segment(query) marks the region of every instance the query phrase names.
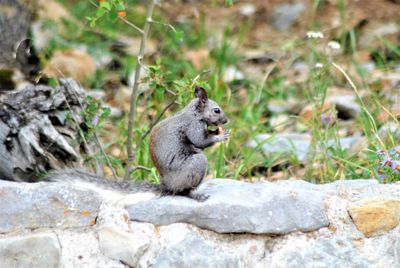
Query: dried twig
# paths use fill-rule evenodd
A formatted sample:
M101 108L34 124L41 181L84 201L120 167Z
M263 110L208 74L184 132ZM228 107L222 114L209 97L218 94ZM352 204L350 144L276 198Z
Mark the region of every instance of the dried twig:
M124 179L129 179L131 171L131 166L134 160L135 156L133 149L133 133L134 121L136 106L136 100L139 82L140 75L142 66L142 59L143 61L145 47L148 34L152 20L153 11L157 0L150 0L147 12L146 21L143 30L141 40L139 53L137 59L137 63L135 71L135 77L134 84L132 90L130 102L130 109L128 123L128 131L127 152L128 160L127 158L126 169Z

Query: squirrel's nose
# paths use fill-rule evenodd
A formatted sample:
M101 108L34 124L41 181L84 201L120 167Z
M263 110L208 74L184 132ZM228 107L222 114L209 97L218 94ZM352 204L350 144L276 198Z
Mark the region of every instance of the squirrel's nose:
M224 124L228 123L228 117L227 119L226 117L222 119L222 124Z

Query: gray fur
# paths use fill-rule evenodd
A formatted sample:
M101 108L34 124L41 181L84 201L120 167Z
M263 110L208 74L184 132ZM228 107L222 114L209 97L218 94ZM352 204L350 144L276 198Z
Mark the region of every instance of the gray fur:
M182 111L171 117L161 122L153 128L150 137L150 153L153 162L161 176L161 187L164 192L172 194L188 194L201 183L206 173L208 164L207 159L203 153L204 149L218 142L224 141L228 139L229 133L219 133L219 131L211 131L206 128L210 125L217 126L227 123L227 119L222 109L213 101L208 99L204 89L196 86L196 98L189 103Z
M83 170L77 169L65 169L52 172L44 179L48 181L53 181L66 182L70 181L76 184L78 181L85 182L99 186L99 188L116 190L125 193L151 192L155 193L160 192L160 186L146 182L115 181L108 180L104 178Z

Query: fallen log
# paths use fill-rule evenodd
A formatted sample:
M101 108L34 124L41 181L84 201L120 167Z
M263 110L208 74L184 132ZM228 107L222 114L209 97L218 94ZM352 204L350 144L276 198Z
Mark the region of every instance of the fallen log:
M81 115L82 107L82 102L85 96L83 89L73 79L61 79L58 87L51 87L43 85L29 85L20 91L6 91L0 92L0 179L19 181L36 181L44 173L50 170L71 167L81 167L83 161L81 155L88 152L88 146L81 137L81 128L85 123Z

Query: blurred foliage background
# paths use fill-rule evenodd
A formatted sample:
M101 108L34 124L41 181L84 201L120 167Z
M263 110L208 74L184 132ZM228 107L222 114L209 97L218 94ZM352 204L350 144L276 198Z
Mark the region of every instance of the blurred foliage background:
M382 0L312 0L280 1L276 0L216 1L177 0L160 2L155 7L144 56L137 101L137 114L135 118L134 143L140 145L136 152L135 167L132 178L158 181L158 176L149 158L147 139L140 142L142 136L167 105L176 98L175 103L165 112L164 118L183 108L193 96L193 83L199 83L208 90L209 97L220 104L230 119L231 139L206 150L209 161L209 177L222 177L254 181L300 178L315 182L325 182L341 179L376 178L384 182L400 180L399 156L400 78L400 5L398 1ZM145 23L148 1L40 0L37 15L30 34L39 53L44 73L52 77L70 76L78 80L94 99L100 99L109 108L95 128L117 173L122 177L126 160L127 114L141 35L132 25L142 28ZM110 169L105 166L106 174L110 175ZM100 154L94 157L104 161Z

